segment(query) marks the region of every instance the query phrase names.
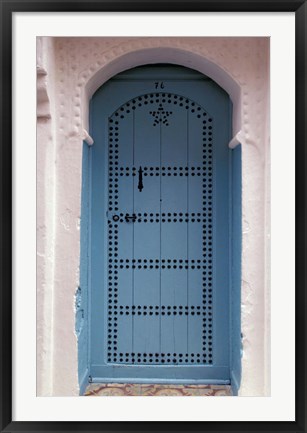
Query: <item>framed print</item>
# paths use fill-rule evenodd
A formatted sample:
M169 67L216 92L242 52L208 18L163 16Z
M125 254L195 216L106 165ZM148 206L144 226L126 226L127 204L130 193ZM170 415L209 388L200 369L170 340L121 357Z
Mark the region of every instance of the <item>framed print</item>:
M217 431L305 430L305 309L305 254L305 159L306 5L304 1L159 3L153 2L1 2L1 121L2 202L1 297L1 431L136 430L172 429Z

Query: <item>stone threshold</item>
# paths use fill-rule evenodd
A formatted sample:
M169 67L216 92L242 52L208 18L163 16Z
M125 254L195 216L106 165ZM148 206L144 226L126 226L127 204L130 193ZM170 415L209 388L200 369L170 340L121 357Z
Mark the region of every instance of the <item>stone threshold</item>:
M232 396L231 385L189 385L155 384L134 384L104 383L106 384L98 383L92 383L87 388L84 395L87 396L97 397L102 396Z

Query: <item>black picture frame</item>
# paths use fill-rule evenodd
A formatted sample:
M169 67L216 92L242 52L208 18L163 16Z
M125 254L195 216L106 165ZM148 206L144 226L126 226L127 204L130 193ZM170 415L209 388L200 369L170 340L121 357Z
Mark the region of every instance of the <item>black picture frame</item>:
M105 1L101 0L80 1L40 0L0 0L1 57L0 104L1 109L0 124L1 137L0 154L1 173L0 192L1 213L0 228L1 249L0 272L1 279L0 296L1 322L0 343L1 352L0 363L0 420L1 432L57 432L80 431L84 432L97 431L156 431L163 432L171 430L183 432L194 431L224 431L243 432L260 431L307 432L306 421L306 321L306 300L305 296L306 280L305 268L306 264L306 200L306 106L306 53L307 47L306 40L307 6L305 0L193 0L189 1L171 0L166 1L128 0ZM14 12L95 12L93 11L132 12L195 12L199 11L216 12L295 12L296 117L295 174L296 226L295 230L296 252L296 296L295 300L296 310L296 354L296 393L295 397L296 417L295 422L117 422L32 422L12 421L12 256L13 252L12 247L12 134L12 17ZM287 380L287 371L281 380Z

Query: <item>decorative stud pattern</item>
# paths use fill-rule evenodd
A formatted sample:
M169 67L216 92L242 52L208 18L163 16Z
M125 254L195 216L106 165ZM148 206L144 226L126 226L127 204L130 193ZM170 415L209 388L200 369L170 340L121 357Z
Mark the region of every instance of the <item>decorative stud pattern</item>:
M137 269L203 269L203 270L207 269L207 259L198 260L188 259L126 259L114 259L113 261L115 269L130 269L128 268Z
M206 167L169 167L171 166L165 167L148 167L144 166L146 167L142 167L144 177L145 176L180 176L178 177L187 176L202 176L205 171L206 171ZM119 177L127 176L125 177L132 176L136 176L137 171L137 167L119 167Z
M116 309L115 315L116 314L129 316L127 315L141 315L146 316L161 315L163 316L168 315L168 316L172 315L176 316L189 315L193 316L202 314L201 310L202 306L192 306L184 305L186 306L181 305L177 306L163 305L162 306L156 305L155 306L151 305L147 306L135 305L130 306L128 305L119 305L119 311Z
M143 213L136 213L136 221L140 223L192 223L196 222L198 223L203 221L207 221L207 217L213 216L210 210L209 212L205 213L196 213L192 212L186 213L179 212L179 213L149 213L145 212ZM125 222L125 214L120 212L119 217L119 222Z
M208 119L203 121L203 166L208 167L203 177L202 194L203 211L210 211L207 219L202 224L203 233L202 237L203 247L203 255L206 259L207 268L202 270L202 279L203 291L202 295L203 301L203 342L203 361L206 363L213 364L213 317L212 313L213 305L213 217L212 213L213 201L213 148L212 144L213 138L213 119L209 117ZM205 314L207 308L209 309L209 313Z
M167 126L169 125L168 120L168 118L172 113L173 112L165 111L162 104L160 103L158 108L157 111L151 111L150 114L154 117L154 121L153 126L156 126L160 124L158 123L161 123Z
M114 354L112 359L110 352L108 355L110 360L113 360L109 362L119 363L138 364L201 364L201 353L179 353L173 352L161 353L131 352L120 352L115 354Z
M114 309L116 309L118 301L118 269L112 266L112 260L118 256L118 244L119 240L118 233L118 224L109 222L108 227L108 255L109 259L108 272L108 313L107 338L108 350L117 351L118 319L112 316ZM108 209L111 211L118 211L118 177L117 173L118 169L119 143L119 121L117 120L109 119L109 156L109 180L108 203Z
M154 116L155 120L153 126L160 124L167 126L169 125L167 119L172 113L164 111L162 104L166 103L181 107L186 110L187 110L198 118L204 118L203 122L204 126L207 122L212 122L212 120L204 109L195 102L180 95L169 93L151 93L149 94L145 94L130 100L121 106L113 113L112 117L119 119L123 119L137 109L147 105L151 106L157 104L159 108L155 111L150 111L150 114ZM206 128L204 128L203 135L206 135ZM209 125L207 129L211 129Z
M153 105L158 104L160 110L149 112L156 118L153 126L168 127L167 119L172 112L164 112L162 104L166 103L176 105L189 112L189 116L195 116L202 124L202 166L164 166L142 167L144 176L188 177L197 176L201 178L201 185L202 212L182 212L136 213L134 223L173 223L196 223L202 225L202 243L203 259L137 258L125 258L119 257L118 247L119 243L119 224L126 224L126 213L118 213L118 221L109 221L108 233L109 253L108 275L109 281L108 320L108 362L115 363L129 363L154 364L173 363L191 364L196 363L213 364L213 220L213 120L204 109L194 102L179 95L167 93L153 93L139 96L127 102L117 109L109 119L109 196L108 209L110 213L119 211L119 178L136 176L139 168L135 166L119 166L120 130L121 120L133 113L144 105ZM202 321L202 353L177 353L173 354L155 353L119 353L118 342L118 318L127 316L135 317L156 316L195 316ZM132 269L132 273L141 270L159 270L164 273L170 270L183 270L200 272L202 277L202 305L193 306L185 305L118 305L118 285L119 273L125 269Z

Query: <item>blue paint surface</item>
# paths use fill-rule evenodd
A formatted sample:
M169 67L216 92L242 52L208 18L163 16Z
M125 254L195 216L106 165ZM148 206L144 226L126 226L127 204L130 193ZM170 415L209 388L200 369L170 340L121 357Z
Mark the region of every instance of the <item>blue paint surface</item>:
M242 185L241 154L241 145L239 145L234 149L232 151L232 229L231 233L232 239L232 268L231 272L232 280L231 303L232 312L231 317L232 352L231 357L231 381L233 394L237 395L241 380L241 352L242 348L241 329L241 273L242 231L242 215L241 194Z
M88 381L88 360L89 356L88 349L89 340L88 317L88 301L89 259L89 240L90 190L89 166L90 162L89 156L90 152L88 145L84 142L83 146L82 175L81 211L81 220L80 257L80 285L77 289L75 297L76 319L76 333L78 340L78 373L80 388L80 394L83 394Z
M87 373L97 380L191 382L230 383L232 372L238 372L236 337L230 339L230 333L237 330L241 323L229 316L237 311L238 300L232 292L235 278L230 277L237 252L232 253L230 230L240 230L238 224L230 228L230 222L235 220L231 208L231 175L232 157L227 145L230 139L231 107L228 95L213 82L194 71L177 67L144 67L120 74L97 91L92 102L91 133L95 143L92 149L92 168L89 174L88 154L84 152L82 208L81 235L81 304L84 311L79 339L79 378L81 382ZM91 318L87 322L87 307L82 302L91 293ZM90 349L87 354L86 327L89 327ZM90 267L91 291L87 294ZM90 193L88 175L93 185ZM77 323L81 324L77 308ZM232 185L239 183L235 178Z

